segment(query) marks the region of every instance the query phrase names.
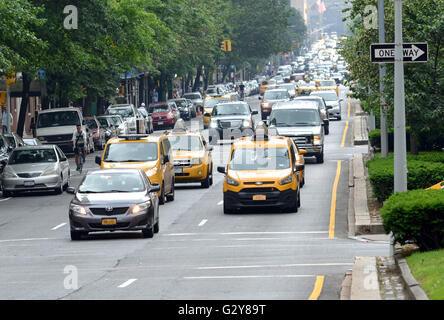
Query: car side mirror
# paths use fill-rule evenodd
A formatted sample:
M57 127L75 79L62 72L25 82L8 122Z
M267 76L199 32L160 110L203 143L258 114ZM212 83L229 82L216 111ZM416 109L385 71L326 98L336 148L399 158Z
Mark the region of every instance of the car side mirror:
M295 170L297 172L304 170L305 166L306 165L296 165Z
M258 100L262 100L262 97L260 96L259 95Z
M76 193L76 188L72 187L68 187L66 190L67 193L74 194Z
M211 151L213 151L213 146L206 146L206 150L210 152Z
M252 115L257 115L258 113L257 109L256 111L255 109L253 112L252 110Z
M7 152L10 152L14 150L14 147L12 146L8 146L7 148Z
M149 190L149 192L156 192L156 193L160 191L160 186L157 184L153 184Z
M221 166L218 166L217 169L218 172L224 174L226 174L226 170L225 167Z
M101 157L100 156L96 156L95 159L95 163L99 165L100 167L101 163Z

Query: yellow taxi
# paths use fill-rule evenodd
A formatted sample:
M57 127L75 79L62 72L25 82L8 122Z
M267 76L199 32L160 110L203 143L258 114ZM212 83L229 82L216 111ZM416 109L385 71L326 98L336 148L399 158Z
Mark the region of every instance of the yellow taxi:
M185 183L200 182L203 188L209 188L213 183L213 164L211 152L213 148L206 141L200 132L196 132L188 131L185 126L183 120L179 120L172 131L168 133L168 138L172 149L174 160L175 181L181 183Z
M215 96L210 96L206 97L203 103L203 110L204 108L203 115L203 119L204 129L208 128L211 121L211 114L214 106L219 103L231 102L232 98L232 95L228 94L227 95Z
M426 189L427 190L444 190L444 181L440 182Z
M300 172L304 170L304 165L301 161L297 147L291 139L287 137L268 135L266 126L262 123L257 126L254 136L237 139L232 146L227 167L217 167L218 172L225 174L225 179L223 185L223 203L224 213L233 213L239 209L264 207L275 207L293 212L297 212L300 205L300 198L301 176Z
M275 88L277 85L277 81L273 79L268 79L270 80L263 80L260 85L260 95L263 96L266 90Z
M330 90L334 90L339 97L338 88L338 87L335 81L336 80L320 80L317 89L319 91Z
M175 196L174 181L175 183L174 164L174 159L170 143L166 134L163 132L149 135L143 134L122 135L108 140L102 155L95 158L95 162L103 169L130 168L138 168L143 170L148 177L151 183L159 185L160 189L158 193L159 199L159 203L163 204L167 201L173 201Z
M297 83L298 92L297 90L299 96L302 95L310 95L311 92L316 91L316 83L313 81L309 81L309 82L302 80Z

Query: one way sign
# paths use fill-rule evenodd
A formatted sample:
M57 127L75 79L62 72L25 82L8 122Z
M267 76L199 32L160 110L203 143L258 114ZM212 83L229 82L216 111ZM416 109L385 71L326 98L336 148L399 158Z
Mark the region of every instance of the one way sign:
M423 63L428 61L428 43L403 43L403 61L408 62ZM395 43L383 43L381 44L372 44L370 48L371 52L371 62L376 63L394 63L395 59Z

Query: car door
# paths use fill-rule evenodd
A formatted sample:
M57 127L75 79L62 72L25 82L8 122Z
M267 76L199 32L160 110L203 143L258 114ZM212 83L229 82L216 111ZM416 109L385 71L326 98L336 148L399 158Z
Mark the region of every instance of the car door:
M290 148L291 161L293 178L298 182L298 189L299 187L300 181L299 172L296 170L297 166L297 162L296 151L293 145L293 143L291 143Z
M169 173L168 166L168 162L165 161L165 156L166 154L164 145L163 140L161 140L159 145L161 158L161 167L163 179L165 193L166 193L170 192L171 188L171 177Z
M64 154L59 147L55 146L56 152L58 156L59 160L59 163L64 180L62 183L62 184L66 181L68 181L69 175L69 163L67 158Z
M166 179L170 185L170 189L168 190L172 190L174 182L174 160L173 158L171 146L169 141L166 137L162 142L165 153L168 157L168 162L165 163L166 168L165 169L166 174L167 178Z

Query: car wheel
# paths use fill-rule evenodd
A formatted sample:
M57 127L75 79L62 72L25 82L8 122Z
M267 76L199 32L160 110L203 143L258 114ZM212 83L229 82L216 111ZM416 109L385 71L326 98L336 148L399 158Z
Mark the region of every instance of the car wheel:
M159 231L159 220L155 223L154 228L154 233L158 233Z
M82 236L87 236L88 234L88 232L83 232L73 231L71 230L70 232L71 240L76 241L81 240Z
M159 200L159 204L164 205L166 201L165 196L164 183L162 183L161 194Z
M66 182L64 186L63 185L63 190L66 191L69 186L70 180L70 171L68 171L68 177Z
M146 238L153 238L154 234L154 227L152 224L152 226L145 228L147 229L142 230L143 237Z
M11 192L7 191L3 189L3 197L6 198L10 197L14 194Z
M325 129L325 135L328 135L329 133L329 126L325 126L324 129L325 127L324 131Z
M201 187L205 188L209 188L211 184L210 181L210 174L211 176L210 168L208 168L206 179L201 182Z
M57 195L62 194L64 192L64 188L63 177L62 175L61 178L60 186L55 189L54 192Z
M213 185L213 168L211 165L211 169L210 174L211 172L210 179L210 186Z
M335 117L338 119L336 120L341 120L343 118L340 116Z
M301 201L300 190L298 190L298 198L297 203L298 209L301 205Z
M175 182L173 178L172 183L172 189L170 193L170 194L167 195L167 201L169 202L174 201L175 195L175 188L174 184Z
M322 154L316 156L317 163L323 163L324 161L324 152L320 153Z
M290 213L294 213L292 212L297 213L298 211L298 204L299 198L298 200L299 195L297 193L297 195L293 200L289 207L288 208L288 212Z

